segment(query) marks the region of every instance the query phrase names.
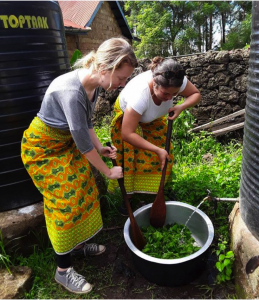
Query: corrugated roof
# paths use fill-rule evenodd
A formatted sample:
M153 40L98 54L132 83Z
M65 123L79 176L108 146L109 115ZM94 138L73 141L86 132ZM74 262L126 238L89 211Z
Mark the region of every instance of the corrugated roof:
M104 1L90 1L86 0L84 1L58 1L63 15L64 24L66 27L66 32L72 32L72 30L74 34L76 29L80 31L82 34L86 34L87 30L83 30L82 26L86 29L90 29L91 23L92 23L96 14L100 8ZM123 35L129 39L134 39L125 17L121 8L118 1L106 1L108 2L121 30ZM71 22L70 25L66 25L69 22Z
M58 1L63 15L63 19L71 22L80 26L85 27L86 25L90 20L98 6L98 5L102 3L102 1Z

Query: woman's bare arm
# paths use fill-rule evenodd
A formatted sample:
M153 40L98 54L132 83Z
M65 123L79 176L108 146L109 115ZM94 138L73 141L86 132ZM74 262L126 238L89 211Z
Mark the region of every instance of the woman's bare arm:
M118 166L119 167L114 167L111 169L109 169L105 163L103 161L97 152L95 148L90 151L84 154L84 155L95 168L96 168L107 177L110 179L115 179L122 178L123 176L122 168Z
M175 106L169 109L169 113L170 111L174 111L174 113L173 117L169 117L167 118L172 120L176 119L179 116L182 111L188 108L192 107L200 102L201 98L201 95L198 89L188 80L187 79L187 83L186 88L179 94L187 98L185 100L182 104L178 105Z

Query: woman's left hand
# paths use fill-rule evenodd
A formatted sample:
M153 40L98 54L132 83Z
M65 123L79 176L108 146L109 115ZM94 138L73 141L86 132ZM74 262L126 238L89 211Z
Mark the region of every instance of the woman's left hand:
M103 156L108 157L112 159L116 159L117 157L117 148L114 146L112 146L112 148L107 146L106 147L102 147L99 151L99 153Z
M180 106L182 105L177 105L175 106L171 108L170 108L168 112L170 113L172 110L174 113L175 114L171 117L168 116L168 119L171 120L175 120L180 114L183 110L184 109Z
M198 104L201 98L201 95L198 89L188 80L187 79L187 84L185 88L179 95L180 95L186 98L184 102L169 109L169 113L170 111L174 111L174 113L173 117L168 117L169 120L174 120L179 116L181 112L188 108L192 107L197 104Z

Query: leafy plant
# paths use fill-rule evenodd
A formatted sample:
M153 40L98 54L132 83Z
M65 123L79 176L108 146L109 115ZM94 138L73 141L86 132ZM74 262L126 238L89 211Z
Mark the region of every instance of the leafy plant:
M103 145L107 144L105 143L111 141L111 128L110 130L111 117L109 116L107 116L102 119L102 123L98 125L96 129L95 127L95 131L98 138Z
M30 267L33 271L34 277L33 284L31 290L27 293L25 293L25 298L29 299L42 298L46 299L49 298L55 298L55 293L57 296L57 286L49 279L52 278L56 268L54 252L52 248L46 248L42 251L36 244L33 253L29 257L25 257L21 255L16 257L16 262L22 266L26 266ZM66 298L62 295L59 295L58 298Z
M190 130L193 117L189 115L188 110L182 112L180 116L175 121L173 127L173 134L174 160L172 185L178 201L182 201L192 205L197 205L206 195L207 188L217 197L231 198L238 197L240 180L242 153L242 145L235 141L230 141L228 145L223 145L218 142L214 136L203 133L196 134L188 131ZM222 203L218 208L228 208L227 212L234 204ZM206 161L203 156L210 153L210 160ZM203 207L207 205L207 203L203 203Z
M200 247L196 246L193 238L189 229L183 225L174 223L175 224L168 224L160 228L154 228L153 226L143 227L142 230L144 237L147 242L143 250L144 253L153 257L165 259L173 259L188 256L200 249Z
M72 69L74 64L79 58L80 60L82 57L82 52L81 54L80 50L76 49L73 54L70 60L70 64Z
M226 43L222 45L222 50L230 50L243 48L248 44L250 43L251 29L251 24L252 16L251 14L247 14L245 20L244 20L235 27L232 28L226 38L227 42Z
M96 135L103 146L107 146L106 145L107 142L111 142L111 130L110 128L111 118L110 116L106 116L106 117L102 119L102 123L95 127L95 131ZM102 156L103 161L110 167L112 166L111 160L109 158L105 157Z
M8 256L5 250L5 246L3 240L2 232L0 230L0 266L4 266L10 275L11 274L12 274L10 269L10 265L12 265L12 263L10 259L10 258L9 254Z
M192 109L188 109L183 111L174 122L173 125L172 132L172 136L177 140L181 139L182 138L189 138L190 137L189 130L193 128L193 125L195 121L195 119L191 112ZM183 104L184 100L182 97L181 100L177 102L176 106L177 105Z
M227 241L223 240L225 241L220 241L218 244L218 249L216 252L216 253L218 257L218 261L216 264L216 268L218 269L219 273L217 276L217 281L219 284L223 282L227 281L231 279L232 269L234 260L235 260L233 251L227 251Z

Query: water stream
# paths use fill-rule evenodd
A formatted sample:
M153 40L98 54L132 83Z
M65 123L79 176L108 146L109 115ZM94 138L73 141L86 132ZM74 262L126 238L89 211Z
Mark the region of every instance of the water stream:
M182 230L181 231L181 236L182 236L184 228L185 228L192 217L193 215L205 200L207 200L207 197L203 199L191 214L187 220Z

